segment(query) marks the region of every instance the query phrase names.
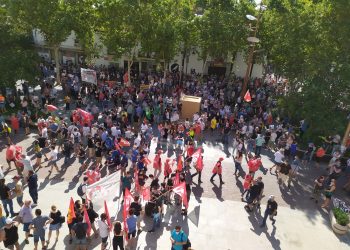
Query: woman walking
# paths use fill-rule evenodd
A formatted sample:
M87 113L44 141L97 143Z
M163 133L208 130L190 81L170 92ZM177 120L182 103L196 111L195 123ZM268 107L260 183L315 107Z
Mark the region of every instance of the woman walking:
M120 222L118 220L116 223L115 221L113 232L114 236L113 237L113 250L124 250L124 238L123 233L124 235L124 229L123 231L122 226Z
M49 216L53 221L50 223L49 228L48 238L47 242L47 246L49 245L52 233L52 231L56 231L56 243L58 240L60 227L61 228L62 221L62 217L61 213L54 204L51 207L51 211L49 215Z

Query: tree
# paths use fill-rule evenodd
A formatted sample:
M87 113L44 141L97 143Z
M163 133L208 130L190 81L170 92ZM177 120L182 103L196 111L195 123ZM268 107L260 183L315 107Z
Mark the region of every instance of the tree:
M128 65L128 84L131 83L130 73L133 63L141 48L143 40L147 40L152 34L152 30L150 15L150 3L153 1L139 0L121 0L117 1L113 0L103 0L97 9L99 18L98 23L98 33L103 43L108 49L109 52L117 58L123 55L127 55Z
M348 97L350 93L350 57L348 53L350 45L350 22L347 16L350 10L350 2L343 0L336 1L322 0L315 1L309 0L296 1L288 0L271 0L267 2L269 8L264 14L262 26L263 46L267 49L269 61L274 66L276 73L281 74L289 79L289 90L286 96L280 98L281 107L286 115L293 117L297 120L305 118L310 127L305 139L316 139L320 135L326 135L344 132L345 124L350 105L350 101Z
M27 0L12 0L7 2L7 5L10 11L11 16L17 21L17 23L29 29L36 29L43 35L48 46L53 49L56 68L57 82L60 83L59 47L65 41L72 31L76 31L77 35L83 38L84 44L87 47L93 36L93 32L90 29L94 27L88 22L92 19L90 14L93 7L91 0Z
M0 55L0 83L1 87L13 86L16 81L20 79L24 79L32 82L38 74L38 59L39 59L34 47L30 36L31 34L13 25L11 17L8 14L5 6L0 6L0 46L1 50Z
M199 45L202 52L202 58L206 59L209 56L213 58L222 58L226 59L229 55L235 56L237 52L245 49L247 45L246 39L248 35L248 32L245 15L251 12L253 6L250 1L226 0L212 0L210 1L203 1L204 14L199 20Z

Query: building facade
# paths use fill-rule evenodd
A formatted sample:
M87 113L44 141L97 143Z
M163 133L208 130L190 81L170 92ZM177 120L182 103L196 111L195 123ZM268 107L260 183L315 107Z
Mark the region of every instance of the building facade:
M242 53L237 53L234 60L216 59L210 58L204 62L199 56L195 50L189 52L183 60L183 55L179 52L169 64L169 70L177 67L180 71L183 65L185 74L193 72L206 75L207 74L229 75L231 73L239 77L244 77L247 67ZM65 64L70 63L75 64L81 62L84 57L84 53L73 31L66 40L61 44L59 52L59 59L60 63ZM120 58L114 58L114 56L109 54L107 49L96 35L95 41L99 50L98 56L94 58L92 63L96 65L103 65L107 66L113 64L117 67L125 69L127 68L127 57L123 56ZM47 61L54 61L52 48L48 47L42 34L37 30L33 30L33 39L39 55ZM133 62L132 69L140 72L142 71L155 70L158 64L152 55L139 55L135 61ZM263 74L263 66L260 64L254 64L251 74L251 77L261 77Z

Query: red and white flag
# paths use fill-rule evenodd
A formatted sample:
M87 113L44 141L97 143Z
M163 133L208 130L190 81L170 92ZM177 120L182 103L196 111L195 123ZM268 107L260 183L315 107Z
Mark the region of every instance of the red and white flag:
M147 188L143 188L141 194L143 201L149 201L151 200L151 196L150 187L145 187Z
M123 138L121 138L119 144L121 147L129 147L130 146L130 142Z
M185 182L183 182L177 185L173 188L173 192L179 195L180 196L181 196L183 203L186 208L188 208L188 204L187 195L186 186Z
M143 157L143 162L145 165L149 165L151 162L151 160L149 158L145 157L144 159Z
M128 229L126 221L128 216L131 203L131 202L135 201L134 200L129 190L126 187L124 197L123 211L123 215L124 229L127 233L128 231Z
M202 152L202 148L201 147L197 149L192 155L192 159L197 159L201 156Z
M177 166L177 170L180 171L182 171L183 166L183 162L181 154L178 158Z
M91 201L94 205L94 209L97 211L103 208L105 199L108 203L108 201L112 200L116 197L120 197L120 171L119 171L100 179L100 180L92 184L87 186L86 195L87 193L87 199Z
M251 102L251 96L249 91L248 89L244 97L244 101L249 102Z
M111 231L112 229L112 225L108 209L106 201L104 201L104 208L106 216L107 225L109 226L109 230Z
M180 176L179 172L176 172L176 174L174 179L174 183L172 184L177 185L180 183Z
M88 214L84 205L83 210L83 221L85 224L86 222L88 226L87 231L87 236L90 236L91 230L91 225L90 218L89 220Z

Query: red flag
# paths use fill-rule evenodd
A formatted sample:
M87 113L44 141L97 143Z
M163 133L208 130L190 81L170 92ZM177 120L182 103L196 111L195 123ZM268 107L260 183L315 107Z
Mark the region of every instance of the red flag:
M144 187L141 194L143 201L150 201L151 199L150 187L146 187L145 189Z
M67 224L71 224L72 223L74 218L76 218L74 207L74 202L72 198L70 198L70 202L68 210L67 219Z
M146 157L144 159L143 157L143 162L145 165L149 165L151 162L151 160Z
M117 151L121 151L121 148L117 141L115 141L115 147Z
M173 188L173 192L177 194L182 197L182 200L185 207L188 208L188 204L187 195L186 186L185 182L183 182L177 185Z
M51 112L58 110L58 108L56 106L52 105L47 105L47 109L50 113Z
M121 147L129 147L130 146L130 142L123 138L121 138L119 144Z
M90 236L91 230L91 224L90 220L88 216L88 214L84 205L83 210L84 214L83 215L83 222L87 223L88 226L87 231L87 236Z
M177 169L178 171L182 171L183 165L182 156L180 155L178 159L177 165Z
M104 203L104 208L107 220L107 224L109 227L110 232L112 230L112 226L110 217L108 209L106 202L105 200Z
M124 197L123 211L123 215L124 229L127 233L128 230L126 220L128 216L129 212L129 210L131 203L133 200L133 198L129 190L126 187Z
M174 185L178 185L180 182L180 176L179 172L176 172L175 178L174 181Z
M251 102L251 96L249 91L248 89L244 97L244 101L249 102Z
M200 157L202 152L202 148L201 147L199 148L192 154L192 158L196 158L196 159Z

